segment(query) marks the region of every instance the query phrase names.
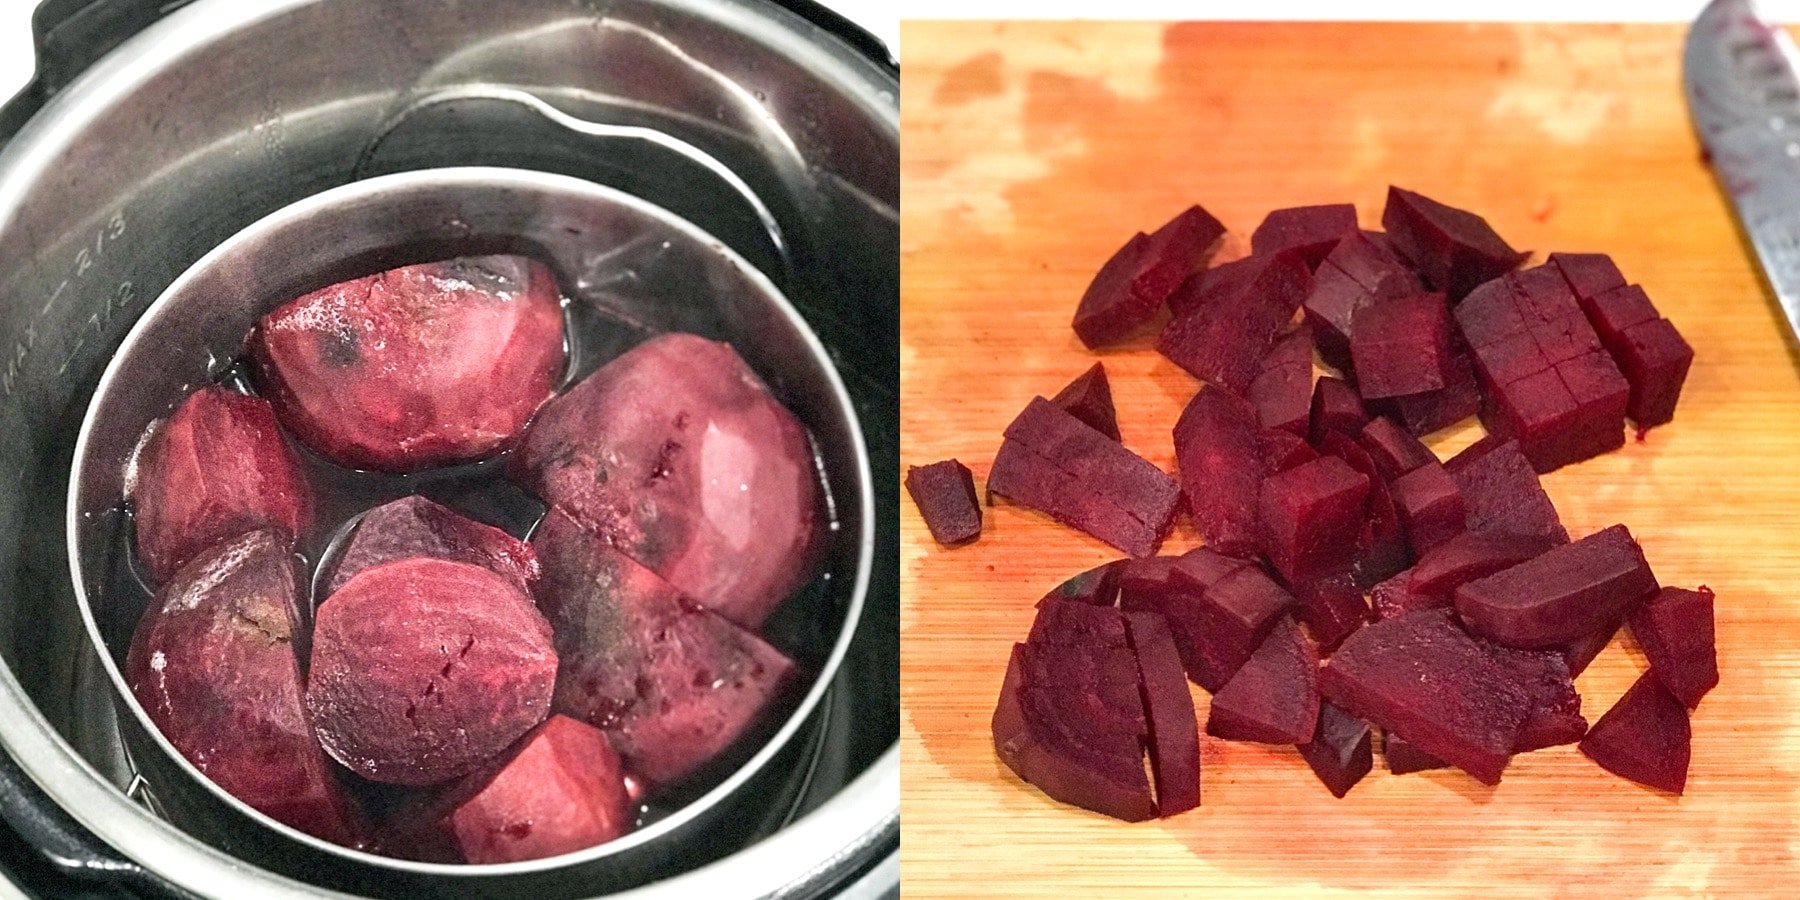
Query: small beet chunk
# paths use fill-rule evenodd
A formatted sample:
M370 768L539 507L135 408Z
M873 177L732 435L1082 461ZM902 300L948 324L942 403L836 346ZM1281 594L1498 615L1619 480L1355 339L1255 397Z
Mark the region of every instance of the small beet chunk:
M1052 398L1052 402L1086 424L1115 441L1121 439L1109 383L1102 363L1096 362L1093 366L1066 386Z
M1356 555L1356 540L1363 523L1364 502L1369 490L1369 479L1335 457L1326 456L1263 480L1258 505L1265 550L1276 568L1290 584L1349 569Z
M988 490L1021 505L1047 513L1057 521L1091 535L1135 557L1151 555L1172 526L1180 491L1174 479L1115 441L1107 438L1039 396L1008 426L1002 447L989 473Z
M1450 312L1442 294L1424 293L1368 305L1357 313L1350 345L1358 387L1363 399L1375 399L1428 392L1445 387L1444 370L1452 353Z
M1714 598L1711 591L1693 591L1666 587L1631 614L1629 621L1633 635L1642 647L1654 675L1690 709L1697 707L1702 699L1719 681L1714 640Z
M1121 587L1121 607L1129 612L1150 610L1162 613L1168 622L1189 677L1208 691L1218 692L1253 653L1280 615L1293 607L1295 598L1254 564L1249 564L1200 548L1182 556L1164 581L1135 580L1128 571Z
M447 817L447 825L464 859L471 864L507 863L561 855L610 841L632 830L634 819L626 792L621 760L601 731L567 716L555 715L527 735L498 770L470 776L471 782L451 789L465 797Z
M1421 750L1393 732L1383 732L1383 754L1390 773L1396 775L1449 768L1447 763Z
M134 504L138 554L156 583L163 583L192 558L223 540L260 527L278 527L294 540L311 521L312 499L296 458L281 433L268 402L214 385L195 392L152 431L134 465L129 467L125 495Z
M1456 590L1456 609L1472 629L1508 645L1527 648L1556 646L1582 637L1618 619L1658 590L1657 582L1636 542L1623 525L1615 525L1575 542L1561 546L1498 573L1464 584Z
M328 583L328 594L336 591L361 571L385 563L413 557L427 557L479 565L509 579L523 592L529 593L541 570L532 547L500 529L470 519L421 496L412 495L389 502L364 514L335 560Z
M1438 462L1436 455L1416 437L1387 417L1378 417L1369 421L1361 431L1359 442L1371 458L1382 478L1389 482L1422 466Z
M1143 740L1146 729L1137 662L1129 649L1015 644L991 724L996 754L1021 779L1036 786L1053 799L1128 821L1144 821L1158 813L1143 766Z
M1209 251L1225 231L1223 225L1199 206L1193 206L1173 218L1151 235L1136 234L1102 266L1080 301L1073 323L1078 336L1091 350L1119 341L1151 319L1178 286L1204 264Z
M1259 547L1256 498L1264 467L1258 438L1260 430L1255 413L1247 401L1230 391L1207 385L1188 403L1174 429L1174 445L1183 494L1197 529L1208 546L1221 553L1237 556L1252 556Z
M326 287L288 302L261 318L249 342L258 377L279 418L307 445L331 461L351 468L404 472L484 458L508 447L551 395L563 373L565 360L561 299L554 277L545 265L519 256L467 257L403 267Z
M1414 554L1422 556L1446 541L1464 532L1466 515L1463 500L1455 481L1436 460L1396 479L1390 487L1390 492Z
M906 487L935 541L944 546L954 546L977 540L981 534L982 516L972 474L968 468L955 459L947 459L921 467L909 467L906 479Z
M1298 602L1298 615L1320 646L1328 649L1338 646L1348 635L1368 622L1370 612L1369 605L1349 573L1340 573L1293 584L1293 592Z
M1550 499L1543 489L1539 477L1514 440L1497 441L1488 438L1469 447L1446 463L1446 468L1456 481L1464 499L1467 516L1466 524L1468 532L1500 532L1531 537L1558 544L1568 542L1568 536Z
M1356 390L1341 379L1331 376L1323 376L1316 381L1310 412L1309 439L1315 446L1319 446L1328 432L1334 431L1353 436L1359 433L1369 420L1368 411Z
M1186 286L1169 302L1186 310L1171 321L1158 339L1157 350L1183 369L1210 384L1241 394L1248 390L1260 362L1311 289L1311 274L1302 255L1290 249L1265 256L1251 256L1219 268L1240 267L1245 271L1235 289L1218 290L1201 300L1180 300ZM1198 290L1205 282L1192 278L1187 284Z
M1561 274L1577 297L1583 298L1595 296L1626 284L1625 278L1610 257L1604 254L1559 252L1550 254L1546 262Z
M1302 324L1276 342L1261 362L1257 375L1250 385L1247 398L1256 409L1258 420L1264 428L1285 430L1303 438L1307 433L1312 389L1312 342L1310 328Z
M1321 356L1327 363L1341 371L1351 369L1350 339L1356 314L1365 306L1387 299L1413 295L1424 289L1416 275L1394 254L1380 233L1358 233L1343 238L1316 269L1313 286L1304 302L1305 320L1312 330Z
M1351 572L1354 589L1358 592L1410 566L1412 559L1403 524L1389 491L1389 485L1383 480L1373 459L1352 436L1336 430L1327 430L1320 443L1320 451L1342 460L1368 479L1370 487L1365 507L1366 517L1357 541L1356 554Z
M1270 212L1252 234L1251 245L1253 254L1268 254L1289 249L1299 252L1311 268L1316 269L1342 238L1357 233L1356 213L1353 204L1327 204L1322 205L1281 209Z
M1621 349L1613 354L1631 387L1627 412L1641 431L1671 421L1683 386L1693 359L1693 351L1668 319L1660 319L1633 326L1624 333Z
M1319 716L1312 739L1299 747L1299 752L1322 782L1335 797L1342 799L1373 767L1371 731L1367 724L1327 700L1319 704Z
M1631 781L1679 795L1684 791L1690 759L1691 732L1688 710L1666 687L1653 671L1644 672L1621 699L1599 719L1580 742L1579 749L1603 768Z
M1381 223L1394 247L1413 264L1430 287L1447 293L1452 301L1460 300L1475 287L1513 269L1528 255L1512 249L1482 217L1397 187L1390 187Z
M1578 677L1609 643L1618 631L1619 623L1610 623L1602 628L1558 648L1565 660L1570 671L1571 677Z
M1200 762L1197 718L1181 659L1168 625L1160 614L1137 611L1126 616L1131 647L1136 654L1150 740L1149 745L1159 816L1166 817L1198 807L1200 800Z
M1318 719L1317 652L1291 617L1283 617L1270 631L1256 651L1213 698L1206 727L1207 734L1227 739L1278 744L1303 744L1311 739Z
M1452 602L1449 594L1433 594L1420 591L1414 587L1415 566L1375 585L1371 591L1370 598L1375 616L1378 620L1397 618L1419 610L1449 606Z
M1118 596L1120 577L1126 569L1128 560L1117 560L1091 569L1065 580L1039 601L1039 605L1050 600L1064 600L1103 606L1114 606Z
M1417 593L1449 598L1464 584L1497 573L1543 554L1558 545L1545 539L1501 532L1471 532L1455 536L1422 555L1412 571L1411 590Z
M1258 443L1265 473L1270 474L1284 471L1318 458L1320 454L1302 437L1286 430L1266 429L1258 435Z
M1481 388L1469 355L1457 346L1446 359L1442 372L1445 386L1441 389L1415 394L1386 398L1373 404L1380 414L1395 419L1407 431L1416 436L1428 435L1457 424L1479 413L1482 399Z

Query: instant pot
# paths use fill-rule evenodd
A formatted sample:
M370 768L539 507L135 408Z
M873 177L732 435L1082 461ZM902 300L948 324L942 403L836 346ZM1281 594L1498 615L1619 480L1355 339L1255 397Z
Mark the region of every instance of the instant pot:
M77 610L62 522L77 431L103 371L147 305L212 248L275 211L347 184L414 170L483 167L542 172L636 197L716 238L778 289L815 335L847 391L873 473L898 470L898 69L881 43L808 0L49 0L36 13L37 78L0 111L0 533L0 835L0 883L40 896L292 896L326 891L394 896L886 897L899 892L897 483L877 477L861 615L840 667L806 720L693 832L628 867L556 869L478 879L380 870L290 847L250 822L197 828L159 806L156 771L131 755L104 666Z

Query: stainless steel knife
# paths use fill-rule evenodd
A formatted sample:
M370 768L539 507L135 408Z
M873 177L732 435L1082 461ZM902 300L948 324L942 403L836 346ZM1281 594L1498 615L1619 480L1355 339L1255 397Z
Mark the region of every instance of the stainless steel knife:
M1713 0L1689 29L1684 52L1684 82L1690 114L1720 184L1732 203L1759 257L1764 272L1796 336L1800 338L1800 51L1784 29L1762 19L1750 0Z

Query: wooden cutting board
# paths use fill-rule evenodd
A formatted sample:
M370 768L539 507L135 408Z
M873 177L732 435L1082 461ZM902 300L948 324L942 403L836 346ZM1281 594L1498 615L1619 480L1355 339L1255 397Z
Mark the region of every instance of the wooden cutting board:
M1090 538L1000 501L979 544L947 551L932 544L912 504L903 502L903 877L908 895L1122 896L1140 891L1520 895L1793 894L1800 870L1800 360L1691 135L1678 79L1682 28L1414 24L1007 24L914 22L903 27L902 463L961 458L983 482L1005 426L1034 394L1051 395L1096 359L1075 340L1068 320L1092 273L1125 238L1198 201L1232 227L1230 253L1240 254L1264 212L1282 206L1353 200L1371 228L1390 182L1478 211L1519 248L1609 251L1684 332L1698 355L1675 421L1616 453L1548 475L1544 483L1573 534L1627 522L1664 583L1716 589L1721 683L1693 717L1693 760L1686 797L1674 800L1613 777L1567 746L1517 758L1494 790L1455 772L1391 776L1379 768L1341 801L1333 799L1292 749L1203 739L1203 807L1172 819L1131 825L1051 802L996 762L988 724L1011 645L1027 633L1035 600L1063 578L1117 555ZM1126 445L1173 472L1170 428L1198 383L1153 352L1148 337L1105 353ZM1590 722L1616 700L1646 663L1624 635L1578 681ZM1430 442L1444 456L1480 435L1473 423ZM1176 553L1198 543L1184 522L1165 548Z

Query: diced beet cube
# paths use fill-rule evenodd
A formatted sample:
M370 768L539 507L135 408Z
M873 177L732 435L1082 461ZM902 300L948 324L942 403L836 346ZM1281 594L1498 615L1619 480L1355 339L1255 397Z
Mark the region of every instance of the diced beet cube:
M1676 588L1665 588L1632 613L1629 620L1633 635L1641 646L1655 676L1690 709L1697 707L1701 700L1719 681L1714 640L1713 594L1710 590L1692 591Z
M1096 362L1091 368L1078 377L1052 398L1052 402L1101 433L1114 440L1121 440L1109 383L1102 363Z
M1167 817L1197 807L1200 801L1200 762L1197 718L1181 659L1164 616L1149 612L1140 612L1126 616L1131 646L1137 658L1150 740L1148 744L1154 776L1159 816Z
M1520 647L1548 647L1580 638L1614 621L1657 590L1657 582L1636 542L1623 525L1615 525L1575 542L1558 547L1508 569L1462 585L1455 593L1457 611L1472 629L1507 644Z
M1513 279L1505 277L1497 277L1473 289L1454 309L1453 315L1468 347L1475 348L1487 347L1503 340L1528 333L1526 321Z
M1356 555L1356 540L1363 523L1364 503L1369 491L1369 479L1335 457L1327 456L1265 479L1259 493L1258 507L1265 552L1290 584L1349 569Z
M689 334L669 333L647 340L609 362L546 405L509 461L508 476L550 504L560 508L687 595L747 627L757 628L781 602L812 577L826 528L822 494L809 438L796 417L771 395L759 377L729 345Z
M1433 461L1397 478L1389 489L1414 553L1421 556L1464 531L1466 514L1463 500L1455 481L1439 462Z
M1359 443L1371 458L1382 478L1390 482L1398 477L1421 467L1438 461L1436 455L1415 436L1387 417L1378 417L1369 421L1361 431Z
M952 546L975 540L980 536L982 524L981 510L972 474L968 468L953 458L918 467L908 467L906 487L934 539L941 545Z
M1093 536L1133 556L1151 555L1172 526L1180 491L1173 479L1137 455L1084 424L1042 397L1037 398L1008 426L1002 448L989 473L988 489L1021 505L1047 513L1056 520Z
M1608 625L1566 644L1558 648L1565 660L1570 671L1571 677L1578 677L1611 641L1618 629L1618 623L1609 623Z
M1371 733L1367 724L1327 700L1319 704L1319 718L1311 740L1299 746L1300 754L1332 794L1340 799L1373 768Z
M1265 428L1285 430L1303 438L1307 433L1312 389L1312 342L1310 329L1304 323L1279 340L1263 359L1258 372L1249 389L1247 397L1256 410L1259 421Z
M1118 341L1152 318L1178 285L1203 266L1210 251L1226 229L1200 206L1193 206L1173 218L1151 235L1136 234L1100 270L1082 298L1074 318L1074 330L1090 349Z
M1543 554L1558 545L1547 539L1504 532L1484 532L1468 531L1448 539L1420 557L1412 572L1411 590L1419 593L1448 598L1464 584L1497 573Z
M1394 247L1416 267L1430 287L1446 292L1453 301L1461 299L1475 287L1516 267L1528 254L1515 251L1478 215L1434 201L1422 195L1391 186L1382 218L1383 227Z
M1627 412L1642 431L1672 421L1673 413L1693 359L1693 350L1668 320L1660 319L1633 326L1625 332L1621 351L1614 354L1631 386Z
M311 521L312 497L293 452L284 439L268 402L213 385L191 394L167 419L155 424L134 465L129 466L125 491L135 510L136 550L156 583L163 583L192 558L223 540L256 528L275 527L296 539Z
M1390 772L1397 775L1448 768L1449 764L1419 749L1394 732L1383 731L1383 754Z
M1137 660L1129 649L1015 644L991 723L997 757L1024 781L1036 785L1050 798L1129 821L1153 819L1157 811L1143 765L1145 726Z
M328 596L361 571L387 562L416 557L436 558L482 566L512 581L522 592L529 593L541 570L532 547L500 529L470 519L416 494L389 502L362 515L334 564L328 582Z
M1197 530L1210 548L1229 555L1246 556L1256 553L1260 545L1256 513L1256 497L1264 469L1258 437L1262 429L1249 402L1230 391L1207 385L1188 403L1174 429L1174 445L1183 493Z
M1071 644L1094 647L1124 647L1128 645L1124 615L1118 608L1076 601L1047 598L1040 601L1028 641L1033 644Z
M1317 667L1319 654L1292 619L1284 616L1271 629L1260 646L1213 698L1206 727L1207 734L1227 739L1278 744L1304 744L1312 738L1318 715Z
M1168 590L1140 590L1128 577L1121 589L1121 606L1127 611L1160 611L1168 621L1190 678L1209 691L1219 691L1257 647L1279 616L1294 606L1294 597L1268 577L1259 567L1221 557L1203 549L1185 555Z
M1270 213L1251 235L1251 245L1253 254L1271 254L1282 250L1293 249L1300 253L1310 267L1316 269L1342 238L1357 233L1356 213L1353 204L1330 204L1280 209Z
M1359 443L1343 432L1329 429L1323 436L1319 447L1323 452L1341 459L1369 480L1370 488L1365 507L1366 518L1357 542L1357 553L1351 573L1358 589L1366 588L1408 567L1412 561L1403 524L1374 461Z
M1271 474L1284 471L1318 458L1319 454L1303 437L1284 430L1266 429L1258 435L1258 442L1265 472Z
M460 258L405 267L333 285L292 300L261 318L248 343L263 390L280 418L305 444L332 461L351 468L404 472L484 458L508 447L554 391L565 367L562 300L554 277L545 265L516 255Z
M1117 599L1120 577L1130 562L1126 560L1117 560L1083 572L1066 580L1039 601L1039 605L1051 600L1063 600L1103 606L1113 606Z
M1577 297L1584 298L1595 296L1615 288L1624 286L1626 282L1622 274L1608 255L1594 253L1551 253L1546 263L1562 275Z
M1416 436L1428 435L1457 424L1478 414L1481 404L1481 387L1469 356L1459 348L1452 351L1443 368L1444 387L1438 390L1383 399L1373 404L1380 414L1394 419L1407 431Z
M1443 372L1452 351L1449 309L1442 294L1426 293L1366 305L1357 313L1350 343L1358 387L1364 399L1375 399L1433 391L1445 387Z
M1371 591L1370 598L1375 616L1379 620L1397 618L1419 610L1449 606L1451 602L1450 594L1436 594L1420 592L1412 585L1416 567L1400 573L1375 585Z
M1461 452L1445 464L1461 491L1467 512L1467 529L1471 532L1501 532L1537 538L1554 543L1567 543L1568 536L1551 501L1543 489L1537 474L1515 440L1483 440Z
M291 535L262 528L213 545L170 576L138 622L127 657L124 675L136 699L164 737L204 775L229 794L280 822L335 843L355 847L364 832L361 816L336 779L316 739L304 706L301 667L295 647L303 646Z
M634 828L634 818L626 792L621 761L602 731L567 716L553 716L521 740L505 763L490 772L476 774L450 791L461 798L444 822L464 860L471 864L493 864L545 858L585 849L617 838Z
M603 729L633 773L659 786L675 782L708 763L752 728L785 688L795 664L756 635L688 599L679 590L558 510L552 510L532 537L544 569L537 597L553 628L560 661L555 684L555 710Z
M1603 344L1617 355L1617 349L1626 331L1634 326L1661 318L1654 305L1640 285L1621 285L1603 293L1578 296L1579 304Z
M1311 289L1311 274L1302 255L1290 249L1262 257L1253 256L1232 265L1249 267L1249 279L1237 290L1219 292L1174 318L1162 333L1156 349L1185 370L1211 384L1241 394L1248 389L1256 373L1256 367Z
M1320 646L1327 649L1336 647L1349 635L1368 621L1370 612L1369 605L1350 574L1340 573L1293 584L1292 589L1298 603L1298 615Z
M1309 440L1316 445L1320 444L1328 431L1336 431L1349 435L1357 435L1370 418L1361 398L1355 389L1341 379L1331 376L1322 376L1316 382L1310 410Z
M1642 674L1620 700L1597 721L1580 743L1580 750L1606 770L1632 781L1679 795L1684 791L1690 759L1691 734L1688 710L1664 685L1652 670Z
M1423 288L1415 274L1395 256L1379 233L1359 233L1342 239L1316 270L1313 288L1304 303L1307 323L1313 330L1321 355L1328 364L1347 372L1351 365L1349 342L1356 314L1362 307L1384 299L1417 294Z

